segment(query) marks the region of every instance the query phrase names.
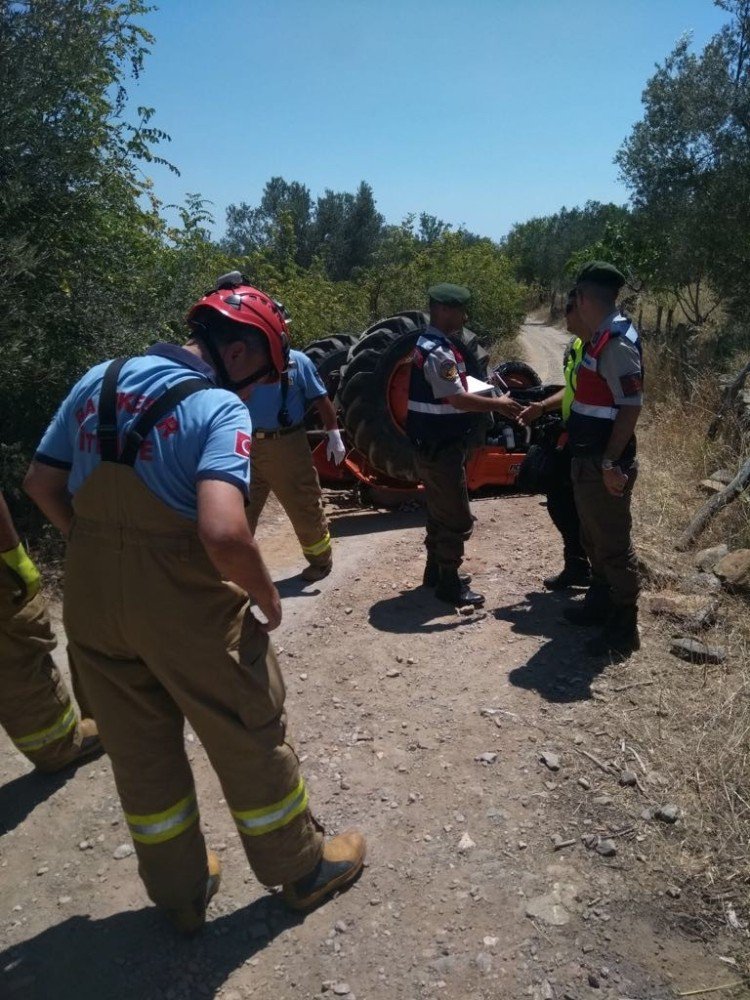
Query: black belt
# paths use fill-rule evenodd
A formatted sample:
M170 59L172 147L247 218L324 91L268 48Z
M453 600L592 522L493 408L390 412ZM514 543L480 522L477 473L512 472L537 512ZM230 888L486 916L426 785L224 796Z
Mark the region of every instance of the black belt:
M301 429L303 427L302 423L291 427L283 428L279 428L275 430L258 430L254 431L252 436L258 440L269 440L281 437L295 432Z

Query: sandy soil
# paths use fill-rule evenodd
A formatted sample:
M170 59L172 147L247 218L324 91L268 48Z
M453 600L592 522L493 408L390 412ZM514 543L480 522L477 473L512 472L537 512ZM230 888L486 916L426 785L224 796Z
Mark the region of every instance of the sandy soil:
M566 598L543 592L540 579L559 565L560 544L540 499L508 495L474 500L478 522L467 565L487 599L486 611L464 618L422 589L422 511L362 511L349 494L329 495L336 566L331 578L303 589L295 576L303 564L283 513L271 506L261 525L260 541L285 597L285 620L275 636L287 678L290 722L316 813L332 832L357 823L369 835L369 864L357 886L302 920L292 916L254 881L203 749L188 728L185 741L196 775L206 838L224 860L224 882L203 933L190 943L178 939L149 904L138 878L134 856L116 860L112 853L129 842L106 756L63 779L38 778L0 733L0 870L1 874L0 997L90 1000L187 1000L210 997L286 1000L321 997L576 1000L658 1000L739 980L728 941L702 936L691 918L690 888L663 865L665 838L679 852L682 818L673 827L641 818L646 804L670 800L668 777L651 773L653 764L622 727L628 712L655 712L649 657L657 641L646 624L643 651L622 667L593 662L582 655L583 636L559 621ZM547 354L553 379L559 369L564 335L529 325L526 330L532 364ZM610 839L616 853L605 857L581 841L585 837ZM617 776L624 767L637 772L636 786L622 787ZM741 987L716 994L729 1000L750 995Z

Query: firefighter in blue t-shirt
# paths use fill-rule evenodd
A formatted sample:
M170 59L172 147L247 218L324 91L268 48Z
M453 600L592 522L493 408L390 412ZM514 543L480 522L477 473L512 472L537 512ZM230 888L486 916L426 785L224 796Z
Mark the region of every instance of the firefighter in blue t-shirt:
M363 867L365 839L354 830L325 841L311 813L297 758L286 736L283 678L268 635L281 621L281 602L247 524L245 510L253 429L242 396L270 366L283 368L288 341L283 309L234 271L192 307L187 317L192 336L184 347L159 343L144 356L99 365L84 375L62 404L40 444L25 482L28 493L68 541L63 612L71 656L113 767L117 787L149 897L187 934L203 926L207 903L219 887L220 863L203 841L192 771L185 751L183 730L186 717L209 754L256 877L266 886L283 885L287 903L305 910L352 881ZM247 595L251 595L268 622L254 618Z
M253 426L253 439L251 453L251 486L247 513L251 531L255 533L260 515L271 491L277 497L292 524L309 565L300 574L307 581L320 580L331 572L332 565L331 537L325 513L319 480L308 444L304 423L305 410L313 404L328 436L327 457L339 465L347 453L338 428L336 412L311 360L302 352L290 350L287 369L279 375L271 372L252 386L247 402Z

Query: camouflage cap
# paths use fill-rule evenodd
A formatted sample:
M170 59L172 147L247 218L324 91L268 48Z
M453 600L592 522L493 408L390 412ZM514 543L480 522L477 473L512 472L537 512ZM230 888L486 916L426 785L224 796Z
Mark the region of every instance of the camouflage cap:
M469 304L471 299L471 294L468 288L450 283L440 283L429 287L428 292L429 300L441 304L454 307L466 308Z
M603 261L592 261L583 266L576 279L576 283L588 282L618 291L625 283L626 279L618 269L610 263Z

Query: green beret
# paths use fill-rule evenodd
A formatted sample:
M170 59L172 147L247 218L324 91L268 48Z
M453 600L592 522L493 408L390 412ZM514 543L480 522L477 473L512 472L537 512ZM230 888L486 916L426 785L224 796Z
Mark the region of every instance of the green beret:
M625 283L626 279L614 265L603 261L591 261L582 268L577 277L577 283L588 282L618 291Z
M440 283L429 287L428 292L429 300L438 303L449 306L466 308L469 304L471 299L471 294L468 288L450 283Z

